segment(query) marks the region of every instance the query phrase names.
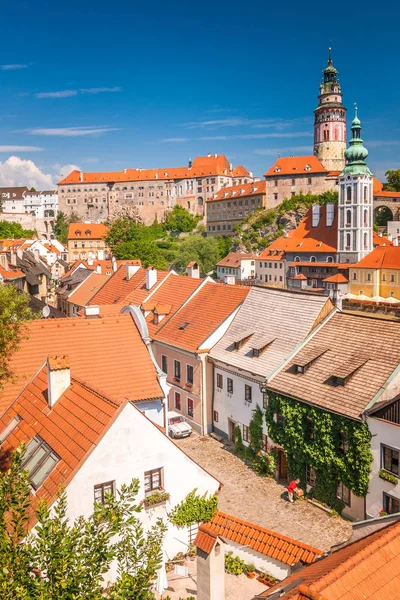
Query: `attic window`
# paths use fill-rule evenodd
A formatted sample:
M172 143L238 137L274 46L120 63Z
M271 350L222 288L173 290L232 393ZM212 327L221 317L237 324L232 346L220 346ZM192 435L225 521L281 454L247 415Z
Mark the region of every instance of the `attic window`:
M21 420L21 418L19 415L15 415L10 421L0 434L0 444L2 444L18 425Z
M275 169L275 173L276 171L277 173L281 171L281 169L278 165Z
M252 351L253 357L257 357L261 356L264 351L274 342L276 338L272 338L274 339L268 339L260 340L253 346Z
M244 333L241 337L234 341L234 348L235 350L239 350L250 338L254 333L255 332L246 332L248 333Z
M367 362L368 358L364 358L359 356L353 355L348 359L337 367L335 367L332 374L324 383L336 387L341 386L345 386L352 376Z
M306 164L305 167L306 172L307 171L311 170L311 168L309 164Z
M78 237L82 236L81 235L81 231L80 230L76 230L78 231L75 231L75 235Z
M184 330L189 324L189 322L185 322L183 323L179 326L179 330Z
M293 366L296 374L304 374L317 359L324 354L328 350L325 348L317 347L305 351L299 354L296 358Z
M29 471L29 479L32 486L35 490L37 490L60 459L58 456L44 440L38 436L35 436L29 443L26 448L26 451L21 465L21 469Z
M88 238L91 234L91 231L90 230L86 230L85 233L85 234Z

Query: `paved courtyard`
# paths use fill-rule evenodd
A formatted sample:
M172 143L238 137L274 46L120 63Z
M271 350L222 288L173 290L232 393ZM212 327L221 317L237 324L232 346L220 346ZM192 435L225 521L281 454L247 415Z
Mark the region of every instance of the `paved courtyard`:
M192 434L190 438L175 441L189 456L223 483L218 506L220 510L324 550L328 550L333 545L348 539L351 533L350 523L338 517L333 517L302 499L292 504L282 496L286 488L272 479L259 476L229 451L229 447L211 438Z

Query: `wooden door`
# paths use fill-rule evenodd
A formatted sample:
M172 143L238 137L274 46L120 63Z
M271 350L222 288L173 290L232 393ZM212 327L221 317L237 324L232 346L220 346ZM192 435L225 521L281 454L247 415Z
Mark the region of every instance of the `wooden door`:
M286 456L283 450L279 450L278 453L278 478L281 479L287 479L287 463Z
M234 443L235 441L235 432L236 424L234 420L228 419L228 437L230 442Z

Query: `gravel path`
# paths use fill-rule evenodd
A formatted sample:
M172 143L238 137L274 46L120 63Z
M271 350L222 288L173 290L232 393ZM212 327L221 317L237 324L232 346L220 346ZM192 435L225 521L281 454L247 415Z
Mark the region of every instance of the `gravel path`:
M220 510L324 550L328 550L333 545L347 540L351 533L351 524L341 518L331 516L305 501L298 501L292 504L288 502L282 494L286 491L285 487L274 480L257 475L238 458L229 451L229 447L211 438L192 434L191 437L175 441L187 454L219 480L223 484L218 505Z

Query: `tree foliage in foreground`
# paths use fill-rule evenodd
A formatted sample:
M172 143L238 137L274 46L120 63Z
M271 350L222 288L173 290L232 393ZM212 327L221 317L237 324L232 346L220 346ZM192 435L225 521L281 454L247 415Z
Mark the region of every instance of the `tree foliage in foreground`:
M384 184L384 190L391 191L399 192L400 190L400 169L396 169L398 170L388 170L385 174L385 175L387 179L387 184Z
M12 355L18 347L26 332L25 324L36 317L29 307L29 296L19 291L14 285L8 284L0 284L0 387L4 385L12 376L11 361Z
M36 230L24 229L19 223L4 221L0 221L0 239L30 239L38 235L37 234Z
M122 486L115 499L111 493L107 496L104 504L95 504L92 515L88 517L80 517L71 523L67 517L67 499L65 491L61 491L51 511L44 500L39 500L36 510L37 524L34 531L27 535L28 521L32 514L30 487L27 473L21 470L23 452L23 447L13 454L10 467L6 473L0 475L0 597L5 600L100 600L105 597L114 600L130 599L141 600L155 600L151 589L162 561L162 544L167 528L160 519L149 531L145 532L138 515L143 509L136 499L139 488L139 480L133 480L131 484ZM104 592L102 584L113 560L117 560L118 576L115 584Z

